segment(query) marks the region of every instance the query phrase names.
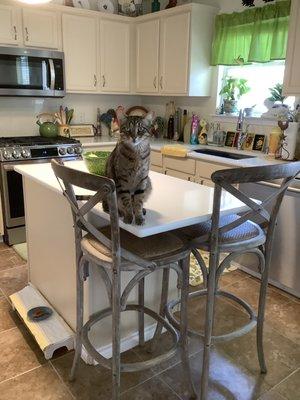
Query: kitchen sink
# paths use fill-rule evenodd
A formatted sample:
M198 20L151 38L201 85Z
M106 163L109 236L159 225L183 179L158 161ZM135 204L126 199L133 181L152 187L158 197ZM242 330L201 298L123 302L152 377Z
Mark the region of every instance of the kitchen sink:
M219 150L207 149L199 149L195 150L192 150L197 153L202 154L210 155L225 158L232 159L236 160L245 159L255 158L257 156L252 156L244 154L228 152Z

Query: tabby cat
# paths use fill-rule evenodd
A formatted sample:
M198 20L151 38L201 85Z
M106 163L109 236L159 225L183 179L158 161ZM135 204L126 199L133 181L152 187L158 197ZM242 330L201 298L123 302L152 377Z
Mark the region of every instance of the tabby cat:
M143 205L147 199L151 191L151 182L149 177L150 155L150 144L149 140L150 134L150 128L153 118L153 113L148 113L145 117L133 116L128 116L120 128L120 138L115 148L108 159L106 166L106 171L105 175L115 181L118 201L118 205L119 213L125 223L130 224L134 222L138 225L142 225L145 220L144 216L145 212ZM108 211L108 205L105 201L103 207L105 211Z

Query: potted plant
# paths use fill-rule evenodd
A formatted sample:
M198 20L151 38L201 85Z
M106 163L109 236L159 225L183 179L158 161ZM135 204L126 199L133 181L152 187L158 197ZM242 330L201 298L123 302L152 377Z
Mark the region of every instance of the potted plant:
M250 88L247 83L248 81L245 79L239 78L241 79L230 77L225 77L225 83L219 94L222 95L223 99L224 109L225 113L233 113L237 111L237 102L241 96L249 92Z
M283 84L277 83L274 87L270 88L269 88L271 95L268 99L270 101L274 104L279 103L281 104L279 105L283 105L284 101L287 98L282 94L283 88Z

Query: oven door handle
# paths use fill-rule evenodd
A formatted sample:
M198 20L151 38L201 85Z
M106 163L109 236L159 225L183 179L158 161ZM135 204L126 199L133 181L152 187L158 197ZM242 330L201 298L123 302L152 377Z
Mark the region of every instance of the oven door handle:
M50 90L55 90L55 68L53 59L48 59L50 71Z

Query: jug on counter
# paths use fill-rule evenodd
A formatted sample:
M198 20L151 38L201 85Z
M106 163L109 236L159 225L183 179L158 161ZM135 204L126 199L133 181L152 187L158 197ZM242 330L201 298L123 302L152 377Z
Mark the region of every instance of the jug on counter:
M38 126L39 124L39 132L42 137L44 137L49 138L58 136L58 131L59 133L57 122L56 124L56 119L53 114L47 113L42 113L37 116L37 120L36 122ZM42 118L43 120L44 118L48 118L48 120L44 122L41 122Z

